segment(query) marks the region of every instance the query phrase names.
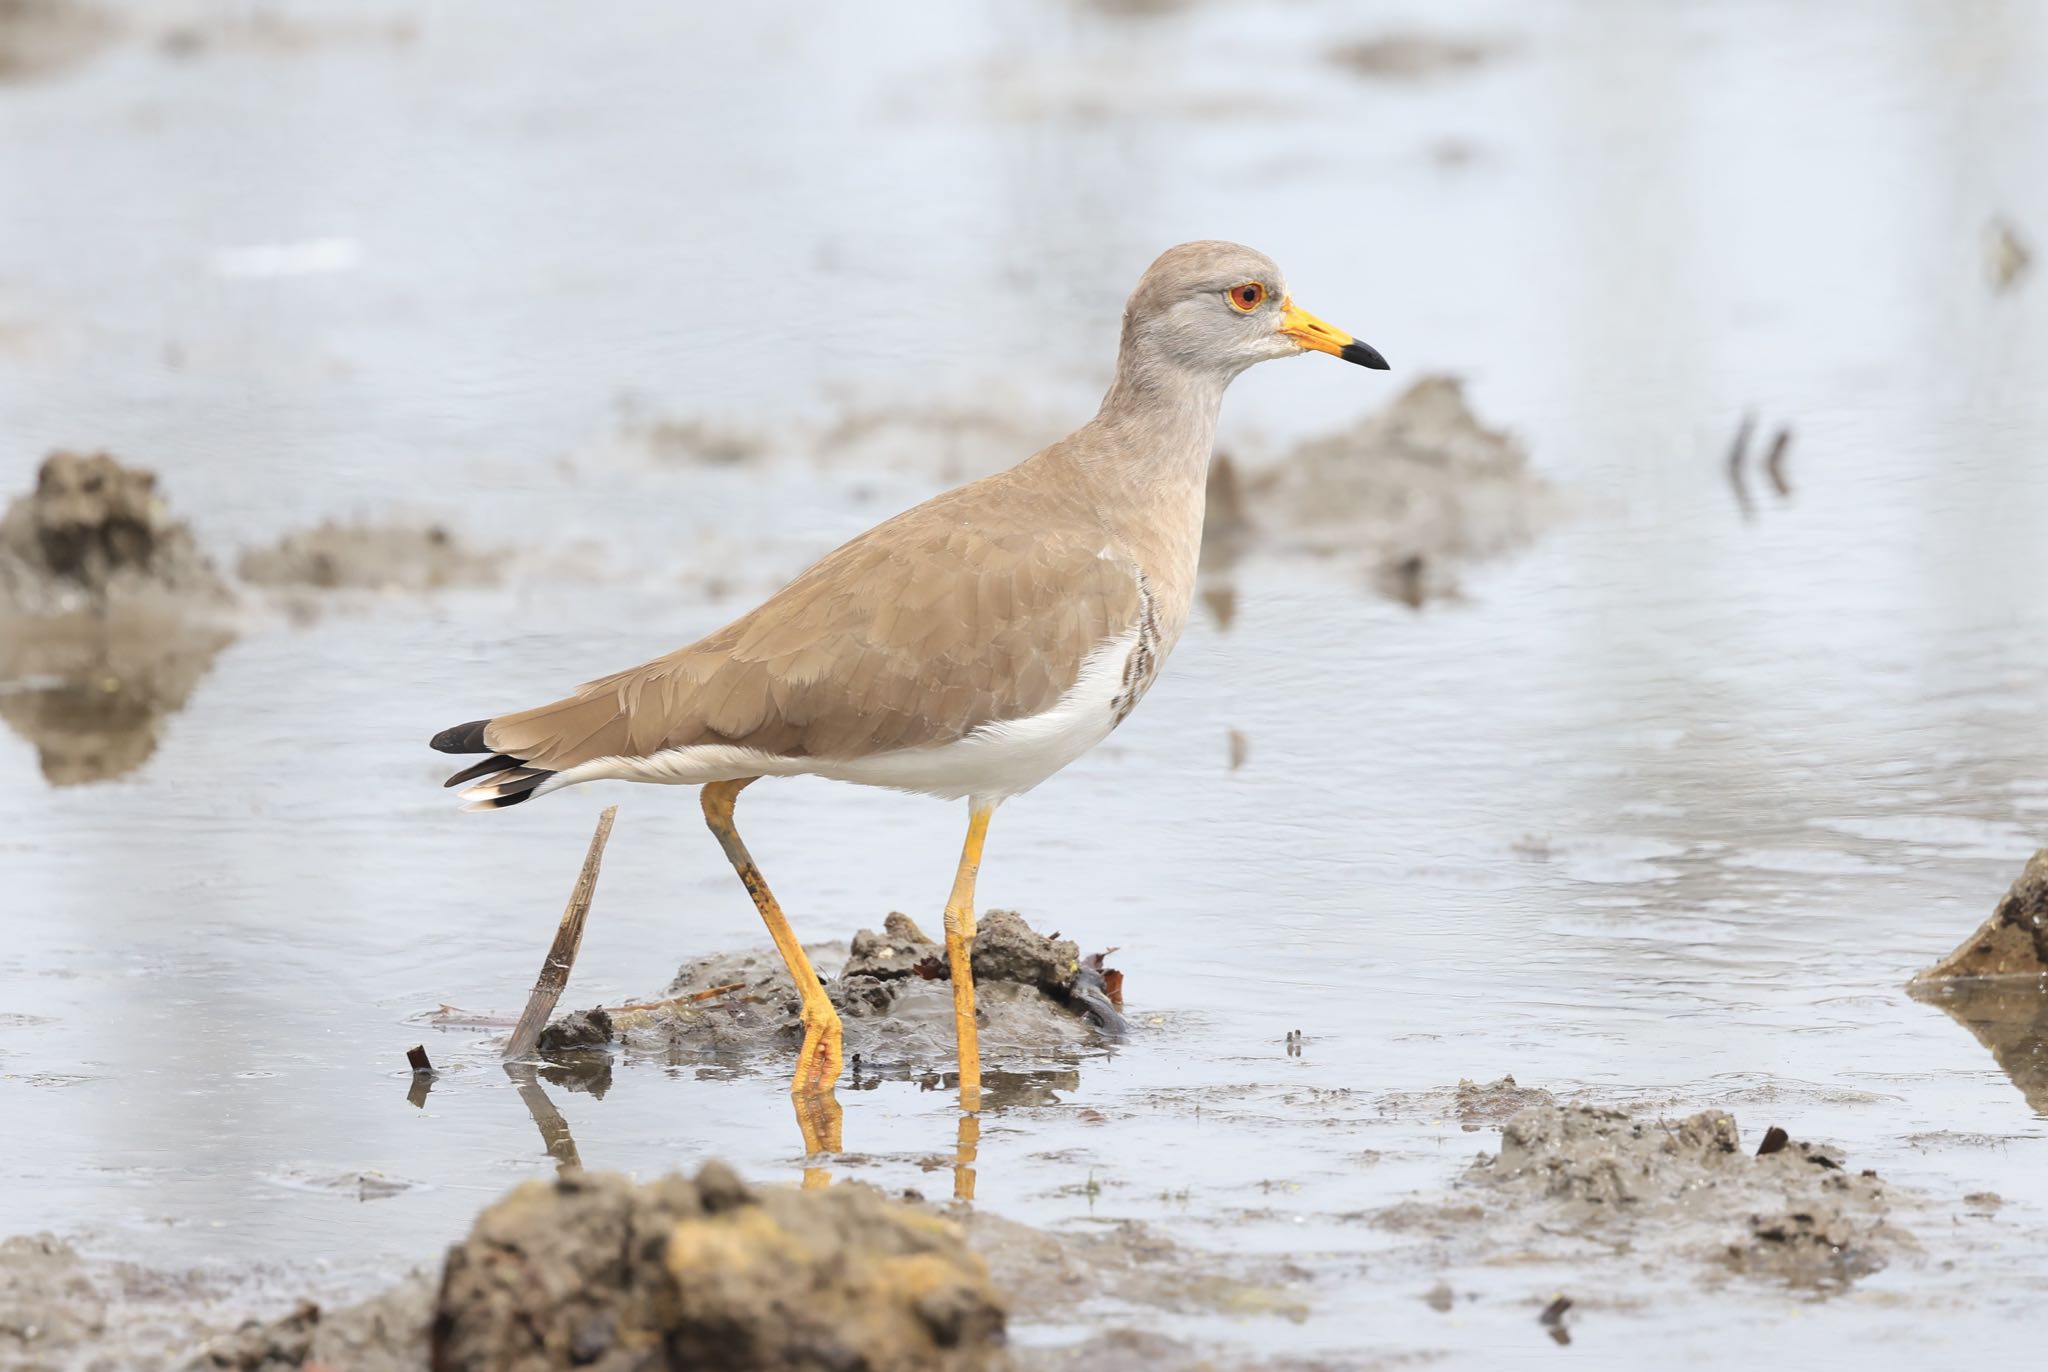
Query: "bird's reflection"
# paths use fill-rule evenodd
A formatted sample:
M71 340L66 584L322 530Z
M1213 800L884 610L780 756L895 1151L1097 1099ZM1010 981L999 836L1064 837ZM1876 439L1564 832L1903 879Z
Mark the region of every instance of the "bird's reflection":
M614 1083L611 1052L578 1052L554 1054L542 1061L501 1064L538 1133L544 1150L563 1173L584 1165L572 1129L542 1082L602 1098ZM954 1200L974 1201L983 1112L1050 1105L1080 1088L1080 1058L1069 1057L1050 1067L1027 1069L987 1069L983 1075L979 1111L962 1109L956 1120L952 1162ZM844 1152L844 1108L833 1091L790 1094L803 1152L801 1183L805 1190L831 1185L830 1159ZM855 1058L847 1084L854 1091L876 1091L884 1081L914 1082L921 1091L959 1092L958 1072L920 1071L904 1065L879 1072ZM411 1081L407 1099L422 1107L435 1077L419 1072Z
M1958 984L1913 991L1916 998L1939 1006L1974 1035L1984 1045L2036 1115L2048 1118L2048 995L2028 979L2005 987L1996 983Z

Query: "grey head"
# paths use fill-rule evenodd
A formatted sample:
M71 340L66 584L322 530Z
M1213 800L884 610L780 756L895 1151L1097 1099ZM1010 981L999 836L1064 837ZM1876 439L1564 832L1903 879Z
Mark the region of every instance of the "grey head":
M1257 362L1318 350L1371 369L1385 370L1389 366L1376 350L1292 304L1281 269L1270 258L1248 247L1219 239L1183 243L1162 253L1146 271L1128 301L1124 315L1121 365L1151 368L1162 364L1225 382Z

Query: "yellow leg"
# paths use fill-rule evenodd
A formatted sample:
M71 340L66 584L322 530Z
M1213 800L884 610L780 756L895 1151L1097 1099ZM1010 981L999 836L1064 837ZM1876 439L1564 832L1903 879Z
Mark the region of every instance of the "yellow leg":
M974 1201L976 1173L974 1165L977 1159L979 1138L979 1118L975 1114L963 1112L959 1119L956 1132L956 1154L954 1174L954 1200Z
M809 1093L792 1091L792 1099L803 1138L807 1159L842 1151L842 1108L831 1089ZM806 1167L803 1172L802 1190L821 1189L830 1183L830 1173L824 1167Z
M706 820L762 916L801 997L804 1035L791 1093L806 1096L830 1092L842 1068L842 1025L808 958L734 826L735 796L756 778L707 783L700 794ZM810 1130L806 1130L806 1147L814 1145ZM798 1103L800 1122L804 1117L802 1102Z
M952 985L962 1109L972 1111L980 1109L980 1065L971 959L972 946L976 931L975 889L988 823L994 807L974 800L970 805L970 823L944 919L949 966Z

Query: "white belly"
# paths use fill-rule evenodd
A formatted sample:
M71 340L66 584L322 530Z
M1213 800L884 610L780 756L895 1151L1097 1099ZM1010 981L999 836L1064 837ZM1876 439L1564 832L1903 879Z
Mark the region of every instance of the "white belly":
M584 780L619 779L671 784L692 784L754 776L814 775L852 783L917 792L950 799L969 797L993 803L1033 788L1104 740L1147 689L1165 651L1147 617L1146 623L1097 647L1087 658L1076 681L1050 710L1025 718L983 726L956 742L845 759L783 757L733 745L702 745L670 750L643 758L603 758L566 770L534 790L536 795Z

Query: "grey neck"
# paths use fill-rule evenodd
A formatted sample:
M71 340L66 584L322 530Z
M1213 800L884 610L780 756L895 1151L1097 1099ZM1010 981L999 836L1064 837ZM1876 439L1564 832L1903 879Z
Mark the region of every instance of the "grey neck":
M1223 394L1232 377L1213 371L1195 371L1146 353L1127 343L1120 356L1116 378L1099 411L1085 431L1098 441L1080 444L1082 467L1110 498L1137 490L1166 494L1176 489L1197 489L1204 485Z

